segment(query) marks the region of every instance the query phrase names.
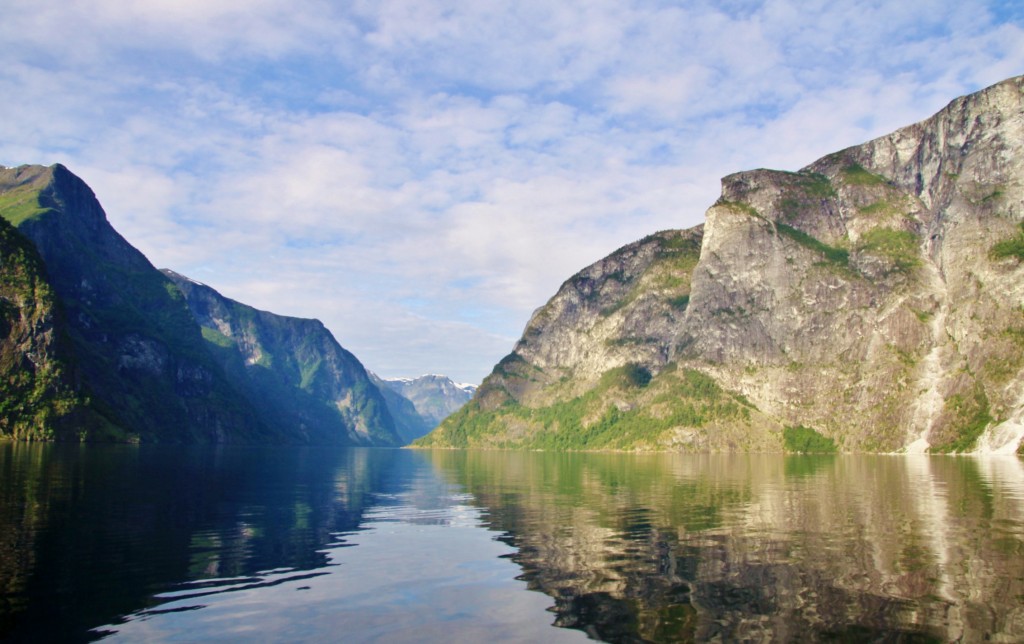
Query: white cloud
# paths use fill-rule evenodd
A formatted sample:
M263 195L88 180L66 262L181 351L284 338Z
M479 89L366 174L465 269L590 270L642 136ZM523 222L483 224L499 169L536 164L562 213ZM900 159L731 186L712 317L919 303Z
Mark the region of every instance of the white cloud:
M680 2L377 0L344 5L318 0L131 1L15 2L0 25L0 91L8 98L0 124L0 163L63 162L93 185L116 227L156 263L191 275L242 301L284 314L321 318L367 366L387 376L445 371L463 381L478 381L509 348L529 316L571 274L620 246L658 229L695 225L717 195L720 176L750 167L800 168L819 156L928 116L952 98L1024 69L1024 34L1019 23L996 24L986 3L937 0L921 4L846 1Z

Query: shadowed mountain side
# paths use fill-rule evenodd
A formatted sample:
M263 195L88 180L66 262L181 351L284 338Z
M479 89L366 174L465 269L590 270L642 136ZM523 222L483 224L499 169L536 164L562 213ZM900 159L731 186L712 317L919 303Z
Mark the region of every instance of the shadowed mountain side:
M100 420L75 427L36 428L36 435L59 439L97 438L170 442L252 442L279 441L284 439L260 421L242 397L228 384L219 366L213 361L178 289L112 228L89 186L62 166L0 168L0 214L30 240L45 264L46 278L63 314L64 329L57 329L55 337L67 333L70 363L74 365L74 385Z
M31 242L19 233L4 219L0 217L0 435L30 440L103 433L109 422L96 412L88 402L73 365L73 353L66 320L51 287L42 261Z
M396 432L395 423L383 395L373 383L361 363L338 343L320 321L282 316L258 310L225 297L213 289L169 270L163 272L181 291L212 352L216 355L230 382L239 389L266 422L298 442L395 446L407 442Z

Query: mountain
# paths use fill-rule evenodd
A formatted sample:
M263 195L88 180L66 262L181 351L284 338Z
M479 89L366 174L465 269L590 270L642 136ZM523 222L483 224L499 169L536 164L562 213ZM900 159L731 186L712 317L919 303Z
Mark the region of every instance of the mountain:
M509 559L521 568L519 577L531 590L549 595L553 625L585 631L592 640L608 642L744 642L1024 641L1024 623L1013 617L1020 614L1024 559L994 524L1021 516L1020 462L1016 459L831 458L775 458L741 454L702 455L694 459L652 454L625 459L613 454L575 454L482 450L437 450L426 456L433 467L483 512L480 524L513 550Z
M954 101L930 119L825 157L796 172L753 170L724 177L721 198L707 211L704 225L687 230L661 232L627 246L573 276L533 315L515 349L496 366L471 401L418 445L453 446L712 451L955 451L1016 449L1024 432L1024 182L1024 78L1017 77Z
M416 411L425 421L431 430L470 400L476 389L475 385L454 383L448 376L429 374L414 378L383 379L384 385L413 403Z
M0 435L23 439L142 441L149 442L313 443L396 445L401 443L381 395L357 360L342 348L318 321L280 317L228 300L207 287L164 275L112 228L91 189L64 166L0 168L0 395Z
M102 209L88 185L59 164L51 167L27 166L0 169L0 214L32 243L45 265L47 280L62 310L76 371L75 376L90 404L107 421L105 437L122 440L185 442L265 441L277 438L228 384L207 350L179 291L110 226ZM76 435L61 435L54 438L80 438Z
M422 416L417 410L413 402L391 387L388 382L373 373L369 372L370 379L380 392L394 421L396 430L402 440L402 444L408 444L430 432L438 424Z
M44 265L33 245L4 219L0 218L0 435L29 440L45 439L78 431L97 430L103 426L102 418L92 410L76 382L66 321L47 278Z
M268 423L304 443L324 443L397 446L406 442L398 434L384 398L356 357L342 347L320 321L282 316L256 309L223 296L210 287L166 269L163 273L182 293L209 346L233 386L244 393L248 401Z

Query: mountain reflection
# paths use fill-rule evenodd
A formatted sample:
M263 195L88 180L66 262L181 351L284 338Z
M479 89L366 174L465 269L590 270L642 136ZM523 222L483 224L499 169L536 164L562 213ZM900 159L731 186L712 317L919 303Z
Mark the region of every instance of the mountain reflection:
M337 542L340 534L357 530L371 496L400 484L388 479L395 451L182 447L43 445L12 443L0 445L0 631L0 639L7 641L53 641L89 639L89 630L141 610L153 610L174 594L196 597L264 583L268 572L291 571L292 579L330 565L323 547Z
M772 641L939 641L1024 640L1024 473L1020 459L978 460L967 458L864 456L689 456L436 451L429 455L435 467L452 481L462 484L484 511L487 525L518 551L513 557L530 587L554 598L558 626L583 630L594 638L613 642L737 640Z

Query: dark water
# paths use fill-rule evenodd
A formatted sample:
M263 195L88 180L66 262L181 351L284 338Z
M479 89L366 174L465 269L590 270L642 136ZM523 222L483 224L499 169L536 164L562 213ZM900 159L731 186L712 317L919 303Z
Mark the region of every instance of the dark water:
M1017 458L704 456L569 455L494 452L136 447L1 444L0 457L0 638L11 641L446 641L688 641L1024 641L1024 463Z

